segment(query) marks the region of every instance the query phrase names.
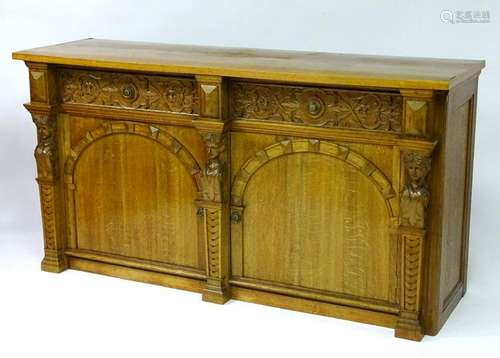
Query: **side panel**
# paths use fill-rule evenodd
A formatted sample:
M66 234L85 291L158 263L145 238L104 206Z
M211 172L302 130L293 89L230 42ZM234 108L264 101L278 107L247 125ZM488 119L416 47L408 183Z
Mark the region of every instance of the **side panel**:
M443 227L443 242L442 246L443 254L440 295L442 308L445 310L453 295L454 291L459 285L463 284L463 279L461 270L462 266L464 228L460 224L463 219L465 208L464 202L466 198L465 191L467 160L467 145L468 124L470 120L471 99L454 109L453 125L448 127L446 138L448 145L445 155L445 162L448 167L444 177L444 200L442 209L446 216Z
M431 181L430 237L426 249L427 255L425 291L423 317L425 333L432 335L437 334L466 291L466 286L470 209L472 177L477 87L477 78L474 78L451 90L448 94L442 94L437 103L432 135L440 141L434 154Z

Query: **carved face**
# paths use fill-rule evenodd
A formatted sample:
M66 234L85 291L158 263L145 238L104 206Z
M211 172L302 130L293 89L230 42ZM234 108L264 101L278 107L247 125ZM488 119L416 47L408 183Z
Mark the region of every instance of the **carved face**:
M207 149L209 159L214 159L219 156L219 154L223 152L225 149L225 145L223 137L219 134L209 133L203 134L203 136Z
M49 117L45 115L35 115L33 118L35 123L37 127L37 131L38 135L40 141L43 141L47 139L51 136L51 132L49 126Z
M416 164L417 163L412 163L408 166L407 167L407 171L410 178L412 182L419 182L425 175L426 174L423 167Z
M420 155L415 153L410 153L405 156L405 166L409 181L415 185L420 185L428 174L430 170L430 162L429 158Z

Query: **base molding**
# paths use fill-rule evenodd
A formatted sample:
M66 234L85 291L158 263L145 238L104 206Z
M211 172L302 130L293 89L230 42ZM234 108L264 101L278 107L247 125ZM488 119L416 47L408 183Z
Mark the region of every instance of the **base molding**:
M205 285L205 281L191 278L162 273L129 267L95 261L73 257L69 257L68 262L68 267L71 269L120 278L129 280L158 285L166 287L185 290L193 292L201 293Z
M295 297L262 291L240 287L231 286L232 299L253 303L292 310L306 313L317 314L340 319L390 328L395 328L397 320L397 315L336 304Z
M413 340L421 340L423 336L421 327L403 319L396 314L382 312L304 298L291 296L249 288L234 286L220 290L215 290L208 285L206 280L192 278L141 269L91 260L83 258L69 256L67 260L68 268L77 270L158 285L166 287L185 290L202 294L203 301L219 304L223 304L231 299L281 308L307 313L323 315L325 316L395 329L395 337Z

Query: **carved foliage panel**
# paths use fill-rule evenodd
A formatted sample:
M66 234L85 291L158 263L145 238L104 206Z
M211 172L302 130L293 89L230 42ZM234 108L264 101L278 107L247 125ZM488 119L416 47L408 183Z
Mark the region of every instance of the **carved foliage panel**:
M401 132L402 98L399 94L344 90L336 89L270 85L241 82L233 82L230 87L231 107L231 116L236 119L277 121L312 125L322 127L358 128L362 129Z
M161 76L117 73L97 71L84 71L68 69L61 69L58 75L58 80L62 103L90 104L123 108L162 111L174 113L193 114L198 113L198 95L195 81L191 79Z

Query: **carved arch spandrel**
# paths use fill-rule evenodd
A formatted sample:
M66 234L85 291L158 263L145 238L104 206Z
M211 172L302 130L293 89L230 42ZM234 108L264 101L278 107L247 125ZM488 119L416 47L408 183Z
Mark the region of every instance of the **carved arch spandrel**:
M201 170L199 165L191 152L174 137L163 130L155 126L135 123L122 122L110 123L108 122L87 132L81 140L72 148L66 161L64 171L66 184L73 184L73 173L79 158L84 151L94 142L112 135L123 134L138 135L149 139L161 145L178 158L193 179L199 193L201 189Z
M385 201L388 212L390 218L396 220L393 200L397 195L393 188L391 183L376 165L360 154L352 150L347 147L326 141L311 139L295 139L291 140L284 140L265 148L258 152L244 164L242 165L233 182L231 196L231 204L236 207L241 207L243 204L243 198L246 187L251 177L263 166L270 161L285 155L300 153L316 153L329 156L342 161L355 168L372 182Z

